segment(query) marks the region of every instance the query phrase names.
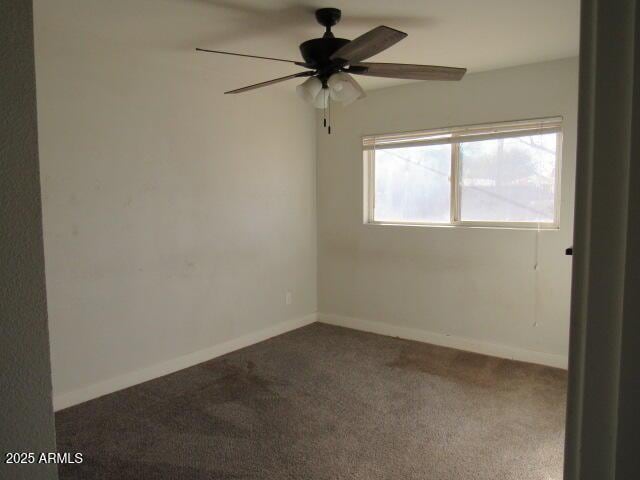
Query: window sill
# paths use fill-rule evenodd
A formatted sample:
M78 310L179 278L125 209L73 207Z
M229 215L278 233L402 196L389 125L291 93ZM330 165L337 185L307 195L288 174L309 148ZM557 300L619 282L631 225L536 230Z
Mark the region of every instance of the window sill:
M365 226L400 227L422 227L448 229L456 229L460 228L465 229L504 230L550 231L559 231L560 227L556 224L550 224L512 223L469 222L454 224L446 223L427 223L395 222L385 222L369 221L364 223Z

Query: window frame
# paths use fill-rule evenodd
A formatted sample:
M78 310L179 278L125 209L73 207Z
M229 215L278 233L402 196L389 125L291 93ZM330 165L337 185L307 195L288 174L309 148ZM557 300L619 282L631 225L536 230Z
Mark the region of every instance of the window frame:
M522 120L477 124L389 134L366 135L362 137L363 171L363 206L364 224L402 226L486 228L499 229L521 229L558 230L560 226L561 202L562 147L563 143L562 116ZM554 220L550 222L470 221L461 221L460 182L461 169L460 154L460 145L467 138L496 139L539 134L556 133L556 173L554 181ZM410 146L429 145L446 143L451 145L450 204L450 222L425 222L381 221L375 220L375 157L376 145L378 141L384 145Z

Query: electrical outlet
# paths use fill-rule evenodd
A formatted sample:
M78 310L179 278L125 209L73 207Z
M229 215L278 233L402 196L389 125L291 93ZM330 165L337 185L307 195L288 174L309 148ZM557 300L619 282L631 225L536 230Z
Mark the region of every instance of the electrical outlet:
M292 292L288 291L287 291L285 295L285 301L286 305L291 305L292 303Z

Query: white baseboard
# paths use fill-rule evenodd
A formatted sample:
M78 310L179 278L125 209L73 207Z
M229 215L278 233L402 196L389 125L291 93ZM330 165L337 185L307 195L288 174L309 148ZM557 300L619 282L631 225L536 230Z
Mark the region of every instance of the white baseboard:
M265 340L270 338L313 323L318 319L315 313L303 317L285 321L258 331L250 333L214 346L172 359L155 365L127 373L77 389L53 396L53 406L56 411L159 377L184 369L211 359Z
M568 358L562 355L547 353L488 343L482 341L431 332L419 329L399 326L381 322L339 315L318 313L319 322L378 334L412 340L498 357L554 367L563 369L567 369L568 363Z

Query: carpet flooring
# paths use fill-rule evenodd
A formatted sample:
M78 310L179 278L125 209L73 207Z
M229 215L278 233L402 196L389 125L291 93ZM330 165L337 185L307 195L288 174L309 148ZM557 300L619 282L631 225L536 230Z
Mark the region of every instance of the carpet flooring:
M266 479L327 480L331 479L526 480L561 480L562 472L566 375L564 371L316 323L184 370L56 413L58 452L83 452L84 463L59 466L60 479L174 480Z

